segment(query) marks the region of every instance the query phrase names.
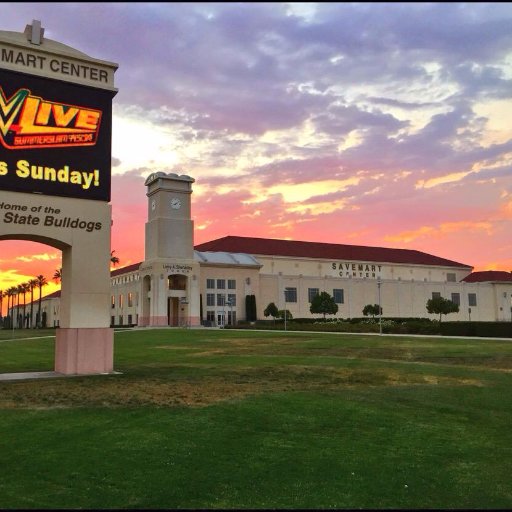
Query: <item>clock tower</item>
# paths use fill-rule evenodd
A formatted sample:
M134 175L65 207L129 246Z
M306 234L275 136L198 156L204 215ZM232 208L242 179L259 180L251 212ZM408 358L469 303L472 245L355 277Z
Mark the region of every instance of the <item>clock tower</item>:
M155 325L187 326L200 324L199 303L199 263L194 260L193 233L193 222L191 218L191 204L192 184L195 180L189 176L172 173L157 172L150 175L146 180L148 203L148 220L145 227L145 260L140 267L140 276L139 325Z
M192 184L196 180L186 175L168 174L158 172L150 175L146 180L148 203L148 220L145 231L145 260L156 258L193 258L193 222L191 218L191 204Z

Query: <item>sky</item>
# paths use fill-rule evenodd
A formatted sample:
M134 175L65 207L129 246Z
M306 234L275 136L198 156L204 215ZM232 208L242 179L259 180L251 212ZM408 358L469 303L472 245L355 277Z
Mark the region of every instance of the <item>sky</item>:
M144 178L156 171L191 175L195 180L192 204L196 244L229 235L248 236L420 250L484 270L512 271L512 3L67 3L1 3L0 29L21 32L33 19L41 21L46 37L71 46L95 58L119 64L114 83L119 90L113 101L112 169L112 249L120 261L118 268L144 260L144 227L147 211ZM61 251L33 242L1 241L0 246L0 289L6 289L43 273L50 283L45 294L59 288L51 277L61 265Z

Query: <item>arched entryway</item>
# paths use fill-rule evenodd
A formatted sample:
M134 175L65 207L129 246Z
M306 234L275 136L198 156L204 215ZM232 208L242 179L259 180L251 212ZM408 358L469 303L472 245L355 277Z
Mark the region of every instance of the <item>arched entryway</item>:
M32 194L0 192L0 203L5 211L0 219L0 241L13 240L36 242L60 250L62 255L61 265L62 278L60 298L59 327L56 332L54 371L64 374L86 374L109 373L113 372L113 332L110 328L109 303L110 299L110 237L111 205L91 201L63 198L54 198Z
M38 327L58 327L59 313L60 279L54 278L58 271L60 276L62 255L61 251L47 245L32 241L8 239L4 238L0 243L0 328L9 329L34 329Z
M187 297L188 277L180 274L172 274L167 277L168 292L167 303L167 317L169 326L178 327L186 327L188 323L188 302Z

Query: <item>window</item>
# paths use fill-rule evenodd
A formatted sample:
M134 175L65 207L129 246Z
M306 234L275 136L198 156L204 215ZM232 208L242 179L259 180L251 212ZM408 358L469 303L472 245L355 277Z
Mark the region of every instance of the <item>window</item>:
M236 306L236 294L228 294L228 301L232 307Z
M477 300L476 293L468 293L468 305L471 306L477 306Z
M111 308L115 308L115 297L113 294L111 297Z
M297 288L293 287L286 287L285 290L285 302L290 303L296 303L297 301Z
M225 289L225 279L217 279L217 289Z
M121 314L119 317L119 325L123 325L123 317Z
M228 289L236 289L236 280L232 279L229 279L228 282Z
M210 322L215 322L215 311L207 311L206 314L206 320Z
M439 292L432 292L432 299L440 298L441 297L441 293Z
M132 325L132 316L130 313L128 316L128 325Z
M206 297L207 301L207 306L215 306L215 294L211 293L207 293Z
M335 303L338 304L343 304L344 302L344 290L342 289L333 289L333 298Z
M447 282L456 282L456 274L454 273L447 273Z
M133 294L134 293L130 292L128 294L128 307L132 307L133 305ZM129 323L131 323L130 320Z
M123 296L121 293L119 296L119 307L122 308L123 308Z
M177 275L170 275L172 276L168 276L168 288L171 290L186 290L186 285L187 279L185 276Z
M223 294L217 294L217 306L223 306L225 303L225 295Z
M215 280L213 279L207 279L206 284L206 288L209 289L214 289L215 287Z
M319 294L319 289L317 288L308 288L308 302L312 302L314 297Z
M455 304L459 306L460 306L460 293L452 293L451 296L451 301Z
M115 316L111 316L111 325L112 327L115 323Z

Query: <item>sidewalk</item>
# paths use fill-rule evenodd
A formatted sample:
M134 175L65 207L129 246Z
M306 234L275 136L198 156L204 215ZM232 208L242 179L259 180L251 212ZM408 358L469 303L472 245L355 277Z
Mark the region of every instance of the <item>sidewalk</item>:
M0 373L0 381L23 380L28 379L51 378L60 377L64 377L64 375L53 371L48 371L44 372L32 372L10 373Z

